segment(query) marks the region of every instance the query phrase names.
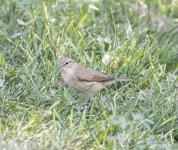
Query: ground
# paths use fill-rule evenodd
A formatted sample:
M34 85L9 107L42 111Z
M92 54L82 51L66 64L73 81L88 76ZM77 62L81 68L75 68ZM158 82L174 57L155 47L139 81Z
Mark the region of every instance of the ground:
M0 149L6 149L10 150L19 149L127 149L178 149L178 121L177 117L178 111L178 80L177 76L178 66L178 18L178 0L162 0L158 1L150 0L105 0L88 1L70 0L63 1L57 0L16 0L12 1L0 0L0 103ZM134 80L130 82L120 83L103 90L94 98L91 109L88 111L82 110L87 104L88 96L68 87L60 80L60 72L57 67L58 61L62 56L67 56L72 58L86 67L115 76L131 77Z

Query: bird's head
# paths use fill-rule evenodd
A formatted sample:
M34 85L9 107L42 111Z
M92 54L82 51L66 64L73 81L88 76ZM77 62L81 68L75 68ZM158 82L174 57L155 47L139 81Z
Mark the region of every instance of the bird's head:
M62 58L59 60L58 67L59 69L67 71L68 70L72 69L74 66L74 60L70 58Z

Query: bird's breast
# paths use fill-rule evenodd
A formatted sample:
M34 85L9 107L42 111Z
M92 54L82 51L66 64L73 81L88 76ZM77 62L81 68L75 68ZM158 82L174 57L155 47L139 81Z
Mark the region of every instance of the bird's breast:
M72 81L73 76L72 73L68 72L68 73L63 72L62 74L62 78L65 83L69 86L72 86L72 83L73 79Z
M62 78L65 83L69 86L73 88L75 88L82 92L83 92L89 95L96 95L104 86L103 87L102 83L98 82L93 82L81 81L76 78L72 72L63 72L62 74Z

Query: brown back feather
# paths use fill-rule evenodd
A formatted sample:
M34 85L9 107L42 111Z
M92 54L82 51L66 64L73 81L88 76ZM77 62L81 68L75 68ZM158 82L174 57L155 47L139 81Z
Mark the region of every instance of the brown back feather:
M78 64L77 63L77 68L75 73L77 78L81 81L93 82L97 81L95 82L103 82L115 80L115 78L110 76L105 75L101 73L97 72L93 70L87 69L82 66Z

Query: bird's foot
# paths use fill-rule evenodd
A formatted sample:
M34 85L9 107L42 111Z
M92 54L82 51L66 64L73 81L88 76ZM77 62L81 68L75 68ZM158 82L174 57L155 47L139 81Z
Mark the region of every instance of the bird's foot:
M89 97L89 98L86 104L83 104L86 106L83 106L83 109L82 107L81 112L84 112L84 110L87 114L90 110L92 105L93 99L93 97Z

